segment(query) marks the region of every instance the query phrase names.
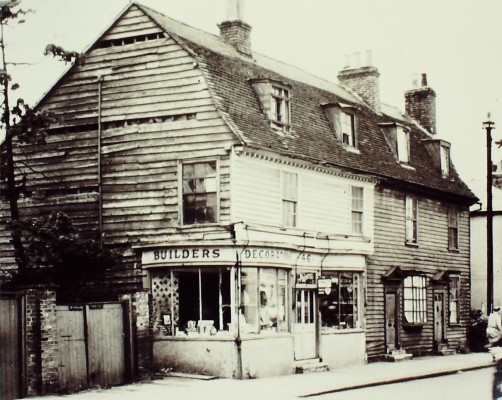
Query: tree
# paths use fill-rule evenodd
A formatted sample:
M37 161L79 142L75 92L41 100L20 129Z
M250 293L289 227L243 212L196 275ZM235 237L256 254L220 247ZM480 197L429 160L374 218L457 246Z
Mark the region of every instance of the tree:
M22 23L21 17L32 11L19 9L20 0L0 0L0 48L2 53L0 59L0 83L3 94L3 108L0 121L5 137L0 148L0 194L8 200L10 215L7 225L11 233L17 269L15 279L18 283L50 282L58 284L64 284L65 288L76 288L91 280L100 278L106 268L110 268L117 263L118 255L103 248L98 242L81 238L68 216L60 213L36 219L23 218L19 209L19 201L21 194L27 198L32 195L26 188L26 176L20 176L16 169L14 154L15 143L20 143L43 146L45 142L46 132L50 125L58 120L58 116L51 113L33 109L22 99L18 99L11 105L9 96L11 92L19 88L19 84L13 83L8 71L9 64L6 60L4 29L5 25L15 22ZM84 59L82 54L64 49L51 43L45 49L44 54L59 58L65 62L82 64Z

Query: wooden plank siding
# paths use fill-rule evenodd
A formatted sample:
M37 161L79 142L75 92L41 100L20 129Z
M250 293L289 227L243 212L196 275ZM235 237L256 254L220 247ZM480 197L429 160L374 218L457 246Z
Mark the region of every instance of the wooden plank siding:
M23 368L22 355L22 337L23 337L21 320L22 314L21 303L18 297L4 297L0 299L0 399L5 400L16 399L22 397L23 393L22 388L22 372Z
M140 260L131 249L132 245L164 242L176 234L179 223L178 165L182 160L218 159L220 188L219 223L230 223L230 147L238 141L220 116L209 91L205 78L194 57L161 29L136 6L132 6L96 43L87 53L84 65L75 65L38 106L42 109L55 113L59 118L47 138L47 143L41 146L21 145L15 159L28 178L27 189L33 190L34 196L21 202L23 216L47 215L56 206L71 216L78 226L93 236L99 233L100 195L102 200L102 234L105 243L124 252L124 267L130 271L114 271L110 276L118 280L117 284L132 287L133 282L140 283L141 275L132 269ZM206 234L229 237L227 231L214 232L214 227L202 227ZM98 156L98 136L102 151ZM101 131L97 125L100 111ZM99 177L98 161L102 164ZM101 181L101 193L97 190ZM195 231L195 236L204 234Z
M368 357L372 358L385 354L384 303L384 283L381 278L390 268L398 266L404 269L414 269L427 275L427 324L421 328L401 328L401 345L410 353L427 353L433 351L433 301L434 287L430 279L440 270L455 270L460 272L461 287L460 291L461 323L456 325L446 324L446 338L453 349L465 339L466 326L469 320L470 297L469 290L470 284L469 261L469 218L468 209L460 207L459 230L459 251L448 251L448 203L419 196L419 243L417 247L407 246L405 242L405 192L378 186L375 192L375 253L368 258L366 313L366 333ZM399 320L403 321L401 297ZM446 303L446 316L448 316L448 301Z
M9 271L13 270L16 266L13 248L11 242L12 237L9 230L5 226L2 221L0 223L0 272L2 275L1 279L7 278L10 276ZM7 219L10 214L7 201L0 200L0 221Z

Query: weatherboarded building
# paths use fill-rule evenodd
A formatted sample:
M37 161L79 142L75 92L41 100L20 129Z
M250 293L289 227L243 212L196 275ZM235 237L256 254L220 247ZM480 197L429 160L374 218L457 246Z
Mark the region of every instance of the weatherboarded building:
M85 64L72 66L38 104L39 109L54 111L63 119L52 127L43 148L17 147L17 158L28 171L26 185L37 194L21 203L24 214L42 215L55 208L68 212L82 229L98 233L105 244L124 253L124 265L110 276L116 291L144 290L150 297L149 317L154 367L240 378L248 378L290 373L307 368L339 367L385 356L394 357L463 347L469 310L469 207L476 199L458 176L450 160L450 144L435 137L435 94L423 77L422 85L406 93L406 115L380 102L378 88L379 71L371 65L344 68L337 85L251 51L250 26L237 17L220 24L220 38L193 28L133 2L85 52Z

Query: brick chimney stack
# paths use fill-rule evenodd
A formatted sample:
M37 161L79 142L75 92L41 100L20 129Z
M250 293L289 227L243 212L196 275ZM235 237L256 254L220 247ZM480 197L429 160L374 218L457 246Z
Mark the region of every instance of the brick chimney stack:
M428 86L426 74L421 74L421 86L405 92L405 110L408 115L414 119L425 129L432 134L436 134L436 94L434 90Z
M220 37L226 42L230 44L243 54L250 57L252 56L250 36L251 30L251 26L242 21L244 6L244 0L227 0L227 20L218 25L220 32Z
M351 57L346 55L346 65L343 70L338 73L338 79L341 85L345 86L353 91L361 97L363 101L377 113L381 113L381 107L379 87L379 77L380 75L377 68L372 65L372 52L368 51L367 53L366 66L360 66L360 53L354 53ZM350 61L352 58L352 65Z

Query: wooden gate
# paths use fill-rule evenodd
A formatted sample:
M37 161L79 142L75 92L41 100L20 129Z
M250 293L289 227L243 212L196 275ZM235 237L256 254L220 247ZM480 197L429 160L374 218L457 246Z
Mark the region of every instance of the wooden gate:
M8 400L23 397L23 353L24 349L23 332L23 317L22 297L16 295L8 296L4 293L0 299L0 386L1 400Z
M60 382L60 390L69 392L97 386L104 387L125 383L125 366L124 311L121 303L90 303L92 304L57 306L58 322L58 332L60 347L59 378Z

